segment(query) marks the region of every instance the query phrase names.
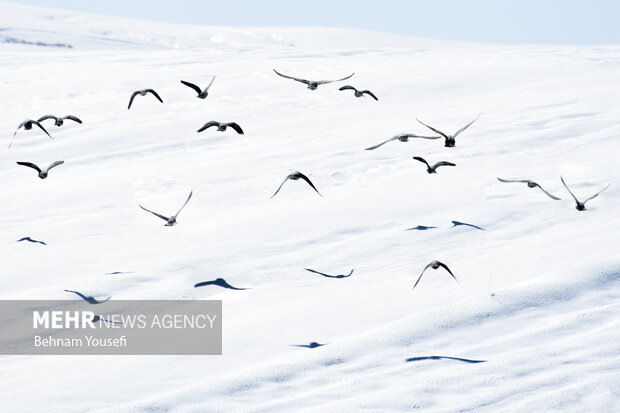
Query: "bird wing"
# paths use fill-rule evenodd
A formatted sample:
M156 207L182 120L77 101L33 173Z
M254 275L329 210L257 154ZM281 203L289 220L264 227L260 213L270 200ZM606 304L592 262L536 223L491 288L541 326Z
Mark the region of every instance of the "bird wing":
M418 119L416 119L418 122L430 129L439 134L445 138L448 139L448 136L444 133L422 122Z
M215 282L213 281L205 281L203 282L195 283L194 288L196 288L208 285L211 285Z
M568 191L571 195L575 201L576 202L579 204L579 202L578 200L572 192L568 187L564 180L563 181L563 177L561 175L561 180L563 184Z
M38 119L38 122L41 122L48 119L52 119L57 120L58 118L56 116L52 115L45 115Z
M40 168L35 164L34 163L18 161L17 164L19 165L26 166L32 168L36 170L40 173L42 172Z
M449 162L445 161L441 161L434 164L433 169L435 169L440 166L456 166L456 164Z
M460 129L453 135L453 138L456 138L459 134L465 130L478 119L481 115L480 113L476 118Z
M425 164L429 167L430 167L430 166L427 161L423 158L418 156L414 156L413 159L421 162Z
M416 282L412 288L413 290L417 286L426 270L432 265L432 263L428 263L430 264L427 264L421 273L419 277Z
M129 105L128 104L128 108L129 110L131 106L136 95L140 94L138 93L140 92L137 91L133 92L130 98Z
M443 268L458 282L458 281L454 275L448 267L444 263L437 261L437 264Z
M212 80L210 82L206 88L205 89L207 92L211 86L212 85L214 81L216 76L213 76Z
M49 165L45 171L46 172L47 172L51 169L59 165L64 164L64 161L60 160L62 161L56 161Z
M284 180L273 195L272 196L271 198L275 197L275 196L280 190L286 181L290 179L291 175L290 173Z
M299 176L309 184L321 197L323 197L310 180L309 178L300 172L298 172Z
M354 87L350 85L346 85L339 88L340 91L347 90L352 90L356 91L358 90Z
M373 146L367 148L364 150L373 150L391 141L399 139L400 135L397 135L385 141Z
M513 180L503 179L498 177L497 179L501 182L508 183L528 183L531 181L529 180Z
M398 135L398 137L405 135L406 136L409 138L415 138L432 139L439 139L443 137L439 136L434 136L428 137L430 136L425 136L413 134L405 134L401 135Z
M340 79L334 80L325 80L317 81L316 83L320 85L322 84L326 84L336 82L345 80L350 78L356 73L352 73L352 74L346 77Z
M33 121L33 124L37 125L49 138L50 136L50 139L54 139L51 136L43 126L37 121Z
M191 190L189 195L186 201L185 202L174 216L176 217L187 204L191 198L193 193L193 190Z
M607 184L603 189L592 196L583 201L584 204L590 200L596 197L601 193L606 190L609 186L609 184Z
M561 199L551 194L541 187L539 184L535 183L534 183L537 187L549 197L552 199L556 200L560 200Z
M191 88L199 94L203 93L199 86L195 85L195 84L185 81L181 80L180 82L185 85Z
M371 91L367 90L364 90L360 92L363 94L367 94L369 95L377 101L378 101L378 99Z
M169 219L168 217L162 215L147 209L140 205L139 205L142 209L166 221L170 220Z
M215 126L219 126L220 124L220 122L214 121L210 121L206 123L201 127L201 128L197 130L197 132L201 132L205 130L210 127Z
M163 102L163 101L159 95L152 89L147 89L146 92L149 93L153 94L162 104Z
M66 115L68 116L64 116L63 119L66 119L74 121L78 123L82 124L82 121L78 118L76 116L70 115Z
M297 78L290 76L282 74L273 69L275 73L282 77L290 79L307 84L311 83L310 82L309 80L301 79L302 78Z
M236 132L243 135L244 133L241 127L235 122L231 122L224 124L228 127L229 127L233 128Z

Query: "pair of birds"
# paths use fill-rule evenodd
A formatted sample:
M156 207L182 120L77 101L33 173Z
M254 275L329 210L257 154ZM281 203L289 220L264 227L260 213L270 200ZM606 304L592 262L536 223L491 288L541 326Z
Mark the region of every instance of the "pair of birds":
M197 97L201 99L205 99L208 95L209 90L215 79L215 75L211 81L206 88L202 89L197 85L187 81L181 80L181 83L191 88L197 92ZM164 103L162 99L159 95L154 89L148 88L134 91L131 96L128 106L128 109L130 109L134 100L136 96L144 96L150 93L162 103Z
M276 74L284 78L290 79L302 83L306 84L308 89L312 90L316 90L319 85L327 84L336 82L346 80L352 77L354 73L346 77L340 79L334 80L321 80L317 81L304 79L291 76L280 73L274 69L273 69ZM346 85L338 89L341 91L348 90L354 90L354 96L359 98L366 94L370 96L374 99L378 101L378 98L371 91L367 90L359 90L354 87L350 85Z
M62 117L58 117L53 115L45 115L37 120L27 119L20 123L13 134L13 138L9 145L9 150L11 147L14 139L16 135L20 128L24 128L24 130L31 130L35 126L39 127L50 139L54 139L43 126L41 123L42 122L48 119L54 119L56 127L59 127L63 125L65 120L71 120L76 122L82 124L81 120L75 116L71 115L67 115Z

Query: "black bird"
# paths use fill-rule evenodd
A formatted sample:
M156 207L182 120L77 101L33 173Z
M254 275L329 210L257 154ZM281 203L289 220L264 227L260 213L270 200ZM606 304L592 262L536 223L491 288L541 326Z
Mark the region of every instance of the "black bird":
M44 245L48 245L43 241L35 240L30 237L24 237L16 241L19 242L27 241L33 243L38 243Z
M560 200L561 199L551 194L545 190L537 183L530 180L511 180L503 179L498 177L497 179L501 182L508 183L526 183L529 188L535 188L537 187L549 197L552 199L556 200Z
M131 106L134 99L137 95L144 96L148 93L150 93L154 95L162 104L164 102L163 101L159 95L152 89L141 89L143 90L134 91L131 96L128 107L129 110Z
M359 91L354 87L350 85L346 85L338 89L341 91L346 90L353 90L354 92L354 96L358 98L363 96L363 94L367 94L373 98L377 101L378 101L378 99L371 91L367 90L361 90Z
M445 147L455 147L455 138L477 120L480 116L479 114L476 118L452 135L448 135L422 122L417 118L418 122L427 127L433 131L441 135L445 138Z
M454 221L451 221L453 225L451 228L453 228L457 226L467 226L484 231L485 229L475 225L461 222L452 220Z
M235 290L245 290L249 288L240 288L234 287L229 284L222 278L217 278L217 279L209 281L200 282L194 285L194 288L196 288L209 285L214 285L225 288Z
M349 274L345 275L344 274L338 275L331 275L327 274L314 270L307 268L305 268L305 270L328 278L335 278L337 279L350 277L353 274L354 270L354 269L351 270Z
M354 75L354 73L348 76L341 79L333 80L327 80L315 81L298 78L282 74L273 69L276 74L282 77L294 80L303 83L307 85L308 89L315 90L319 85L331 83L340 81L348 79Z
M172 217L167 217L165 216L149 210L140 205L138 206L144 210L151 213L156 216L166 221L167 221L165 225L166 226L173 226L177 224L176 218L178 215L187 204L192 196L193 192L194 191L190 191L190 193L186 201L185 202L175 215L170 216Z
M436 169L441 166L457 166L453 163L445 161L441 161L436 163L432 166L423 158L418 156L414 156L413 159L417 160L427 165L427 172L428 174L432 174L437 173Z
M301 173L301 172L296 171L289 174L278 188L271 198L275 197L275 196L280 190L286 181L290 179L291 180L297 180L302 179L305 181L322 197L322 196L313 184L308 177Z
M440 137L442 136L431 137L405 133L403 133L395 136L383 142L373 146L366 148L366 150L373 150L387 143L392 141L397 140L401 142L408 142L410 138L436 139L442 138Z
M217 126L217 131L226 131L227 127L230 127L235 130L238 134L242 134L243 135L244 133L242 129L237 123L233 122L223 123L215 121L210 121L206 123L199 129L196 131L199 133L213 126Z
M203 90L198 86L192 83L185 81L181 80L181 83L191 88L197 92L198 93L197 97L203 99L205 99L208 95L208 91L214 81L215 77L216 76L214 76L208 86Z
M412 289L414 289L417 285L421 279L424 273L429 267L435 270L441 267L445 269L456 281L458 281L449 268L443 263L435 260L428 264L424 269L417 280Z
M38 178L43 179L47 178L49 170L55 167L64 163L64 161L56 161L54 162L45 169L41 170L36 164L28 162L24 162L18 161L17 164L20 165L29 167L35 169L38 173Z
M72 115L69 115L61 117L57 117L53 115L46 115L38 119L38 123L48 119L54 119L55 121L55 125L59 127L63 125L65 119L66 120L71 120L76 122L82 125L82 121L78 118Z
M406 231L417 230L423 231L424 230L434 229L438 227L434 226L428 226L418 225L418 226L406 229Z
M308 344L301 344L291 345L291 346L307 348L315 348L326 345L327 344L323 344L316 342L311 342Z
M97 300L93 297L91 296L87 296L77 291L69 290L64 290L64 291L76 294L77 295L81 298L87 302L91 304L98 304L103 303L109 300L110 300L111 296L103 300Z
M428 360L439 360L443 359L454 360L463 362L468 363L482 363L487 361L485 360L478 360L462 358L457 357L441 356L423 356L419 357L412 357L405 360L406 362L410 362Z
M39 121L30 119L27 119L20 123L16 130L15 131L8 148L10 149L12 145L12 143L19 129L23 127L25 131L26 130L31 130L33 126L34 125L35 125L40 128L43 132L45 132L50 139L53 139L46 129L41 125Z
M588 198L582 202L579 201L568 187L564 181L562 177L561 176L561 180L563 184L568 191L576 202L576 209L580 211L586 210L585 205L585 203L589 201L596 197L605 190L609 187L609 184L607 185L601 190L592 196Z

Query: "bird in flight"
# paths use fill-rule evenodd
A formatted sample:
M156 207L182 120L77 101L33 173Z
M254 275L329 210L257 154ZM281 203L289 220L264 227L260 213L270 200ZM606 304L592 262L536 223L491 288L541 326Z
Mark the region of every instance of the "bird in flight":
M181 80L181 83L191 88L197 92L198 93L197 97L203 99L205 99L208 95L208 93L209 89L214 81L215 77L216 76L214 76L211 81L205 89L203 90L198 86L192 83L185 81Z
M245 290L249 288L240 288L234 287L227 282L227 281L222 278L217 278L217 279L209 281L200 282L194 285L194 288L196 288L209 285L215 285L224 288L235 290Z
M239 134L243 135L244 133L242 129L237 123L233 122L223 123L215 121L210 121L206 123L199 129L196 131L199 133L213 126L217 126L217 131L226 131L227 127L231 127L233 129Z
M163 101L159 95L152 89L141 89L143 90L134 91L131 96L128 107L129 110L134 100L134 99L137 95L144 96L148 93L150 93L154 95L162 104L164 102Z
M417 285L425 272L429 267L435 270L441 267L445 269L456 281L458 281L449 268L444 263L434 260L426 266L422 272L414 285L412 289L414 289Z
M466 226L471 227L476 229L485 231L485 229L475 225L454 220L450 222L454 225L450 228L453 228L459 226Z
M144 210L166 221L165 227L166 226L172 226L176 225L177 221L176 218L192 197L193 191L190 191L190 193L187 199L175 215L170 216L172 217L167 217L165 216L149 210L140 205L138 206Z
M48 119L54 119L55 123L55 125L59 127L63 125L65 119L66 120L71 120L76 122L82 125L82 121L78 118L76 116L70 115L65 116L61 117L57 117L53 115L46 115L38 119L38 123Z
M395 136L385 141L373 146L366 148L366 150L373 150L378 148L389 142L397 140L401 142L407 142L412 138L433 139L437 139L441 138L441 136L437 136L433 137L417 135L413 134L403 133Z
M367 90L361 90L359 91L354 87L350 85L346 85L338 89L341 91L346 90L353 90L354 92L354 96L358 98L363 96L363 94L367 94L377 101L378 101L378 99L371 91Z
M580 211L586 210L585 205L585 203L591 200L596 197L601 193L606 190L609 186L609 184L608 184L601 190L595 194L590 197L586 199L582 202L578 200L561 177L561 180L563 184L575 201L576 203L576 209Z
M441 131L426 124L417 119L418 122L435 132L439 134L445 138L445 147L455 147L455 138L477 120L481 115L479 115L476 118L453 134L454 135L449 135L442 132Z
M427 165L427 172L428 174L432 174L437 173L436 169L441 166L457 166L453 163L445 161L441 161L436 163L432 166L423 158L418 156L414 156L413 159L417 160Z
M508 183L526 183L529 188L535 188L537 187L549 197L552 199L556 200L560 200L561 199L551 194L544 189L537 183L530 180L513 180L503 179L498 177L497 179L501 182Z
M324 80L316 81L297 78L290 76L282 74L273 69L276 74L280 76L285 78L290 79L306 84L308 89L314 90L318 88L319 85L327 84L335 82L342 81L348 79L354 75L355 73L341 79L333 80Z
M326 345L327 344L323 344L316 342L311 342L308 344L299 344L291 345L291 346L307 348L311 348L309 349L315 348Z
M14 133L10 143L8 147L10 149L12 145L14 139L19 129L23 127L25 131L26 130L31 130L33 126L34 125L35 125L41 129L50 139L53 139L46 129L41 125L39 121L30 119L27 119L20 123Z
M28 162L24 162L18 161L17 164L35 169L38 173L38 178L43 179L47 178L49 170L55 167L64 163L64 161L56 161L54 162L46 168L42 170L36 164Z
M347 274L333 275L326 274L312 269L307 268L304 270L323 276L327 278L335 278L337 279L350 277L353 274L354 270L353 268L350 272L350 273Z
M100 304L110 300L111 296L103 300L97 300L93 297L91 296L87 296L77 291L69 290L64 290L64 291L78 295L81 298L87 302L91 304Z
M271 197L272 199L278 193L284 184L287 180L297 180L302 179L305 181L322 197L322 196L307 176L301 173L301 172L296 171L289 174Z

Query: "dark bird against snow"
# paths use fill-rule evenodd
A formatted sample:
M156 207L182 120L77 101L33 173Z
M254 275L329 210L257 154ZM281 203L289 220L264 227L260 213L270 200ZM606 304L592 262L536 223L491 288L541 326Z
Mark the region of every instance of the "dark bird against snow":
M30 119L27 119L20 123L13 135L13 137L10 143L8 148L10 149L12 145L14 139L19 129L23 127L25 131L26 130L31 130L33 126L34 125L35 125L41 129L50 139L53 139L46 129L41 125L39 121Z
M194 288L196 288L209 285L215 285L224 288L235 290L245 290L248 288L240 288L234 287L227 282L227 281L222 278L218 278L214 280L201 282L194 285Z
M311 342L308 344L300 344L290 345L293 346L298 347L309 348L311 349L326 345L327 344L323 344L316 342Z
M412 138L433 139L437 139L441 138L441 136L437 136L433 137L417 135L413 134L402 133L395 136L385 141L373 146L366 148L366 150L373 150L389 142L397 140L401 142L407 142Z
M54 162L46 168L42 170L36 164L28 162L24 162L18 161L17 164L20 165L29 167L35 169L38 173L38 178L43 179L47 178L49 170L55 167L64 163L64 161L56 161Z
M148 93L150 93L156 97L162 104L164 102L163 101L159 95L152 89L141 89L143 90L134 91L131 96L128 107L129 110L134 100L134 99L137 95L144 96Z
M485 231L485 229L475 225L454 220L450 222L454 225L450 228L453 228L459 226L466 226L471 227L476 229Z
M217 131L222 131L222 132L226 131L227 127L231 127L233 129L239 134L243 135L244 133L242 129L237 123L233 122L223 123L215 121L210 121L206 123L199 129L196 131L199 133L213 126L217 126Z
M280 190L284 184L288 180L297 180L302 179L305 181L322 197L322 196L313 184L308 177L301 173L302 172L295 171L288 175L272 196L271 198L275 197L275 196Z
M43 241L33 239L30 237L24 237L16 241L19 242L27 241L33 243L37 243L43 245L48 245Z
M425 272L429 267L435 270L441 267L445 269L456 281L458 281L449 268L443 263L435 260L428 264L424 269L417 280L412 289L414 289L417 285Z
M560 200L561 199L551 194L544 189L537 183L530 180L511 180L503 179L498 177L497 179L501 182L508 183L526 183L529 188L535 188L537 187L549 197L552 199L556 200Z
M431 166L424 158L418 156L414 156L413 159L417 160L427 165L427 172L428 174L432 174L437 173L436 169L441 166L456 166L454 163L443 161L438 162Z
M564 181L562 177L561 176L561 180L563 184L575 201L576 203L576 209L580 211L586 210L585 205L589 200L591 200L596 197L601 193L606 190L609 186L609 184L607 185L601 190L592 196L583 201L583 202L579 201L568 187Z
M348 76L341 79L333 80L324 80L316 81L297 78L290 76L282 74L273 69L276 74L280 76L285 78L290 79L306 84L308 89L314 90L318 88L319 85L327 84L335 82L342 81L348 79L354 75L354 73Z
M476 118L453 134L454 135L449 135L444 133L439 130L428 125L422 122L417 118L418 122L435 132L439 134L445 138L445 147L455 147L455 138L477 120L480 116L479 114Z
M359 91L354 87L350 85L346 85L338 89L341 91L346 90L353 90L354 92L354 96L358 98L363 96L363 94L367 94L377 101L378 101L378 99L371 91L367 90L361 90Z
M57 117L53 115L46 115L38 119L38 123L48 119L54 119L55 123L56 126L59 127L63 125L65 119L66 120L71 120L80 124L82 124L81 120L75 116L71 115L67 115L62 117Z
M190 191L190 193L187 199L175 215L172 215L170 218L147 209L140 205L138 206L144 210L166 221L165 227L166 226L173 226L177 224L176 218L178 215L187 204L191 198L194 191Z
M77 291L69 290L64 290L64 291L78 295L81 298L87 302L91 304L100 304L110 300L111 296L103 300L97 300L93 297L91 296L87 296Z
M328 278L335 278L337 279L350 277L353 274L354 270L353 268L350 272L350 273L347 274L333 275L326 274L312 269L306 268L305 270L322 276Z
M197 97L203 99L205 99L208 95L208 91L214 81L215 77L216 76L214 76L211 81L205 89L203 90L198 86L192 83L185 81L181 80L181 83L191 88L197 92L198 93Z

